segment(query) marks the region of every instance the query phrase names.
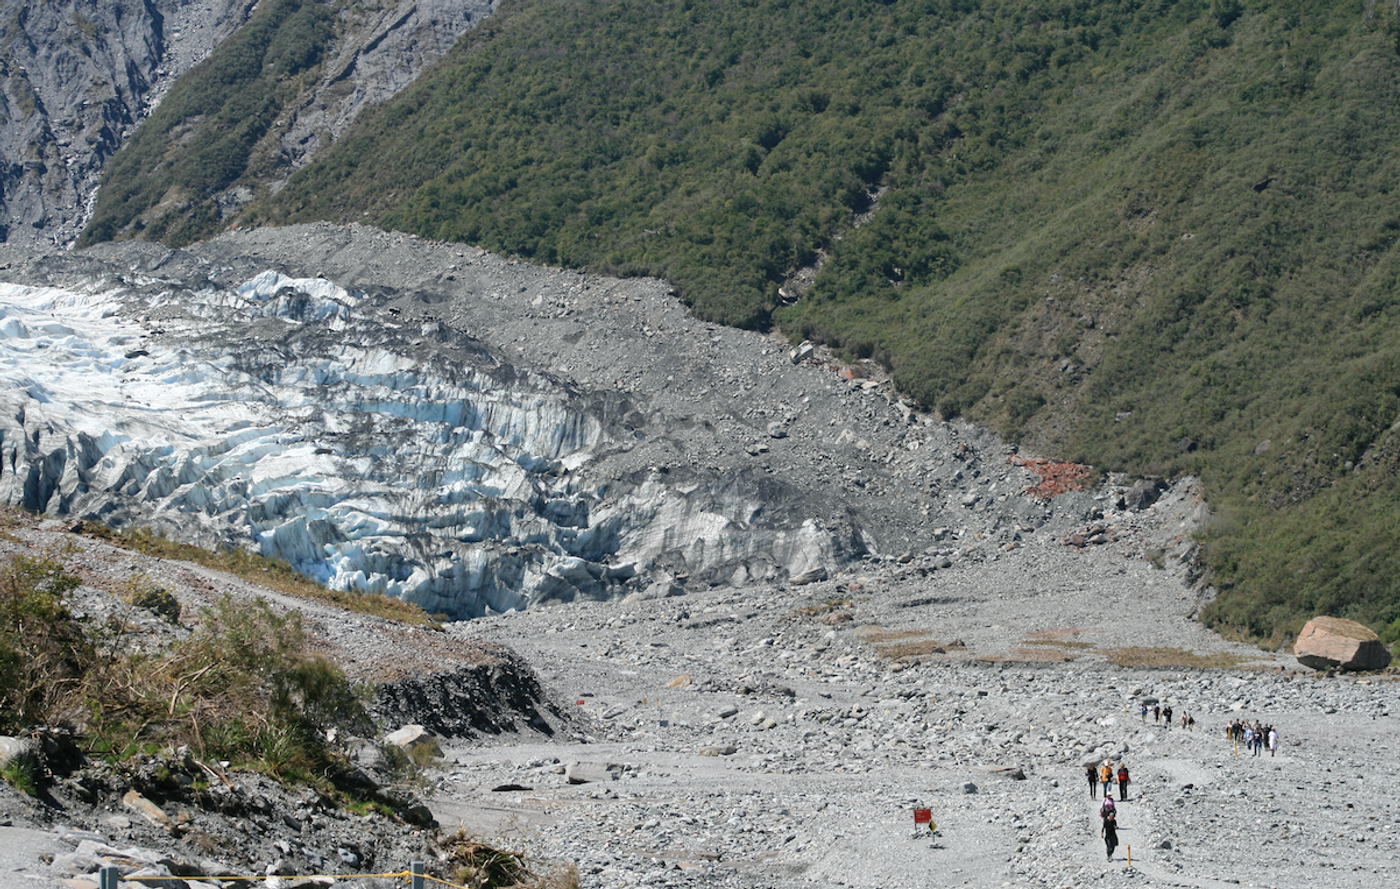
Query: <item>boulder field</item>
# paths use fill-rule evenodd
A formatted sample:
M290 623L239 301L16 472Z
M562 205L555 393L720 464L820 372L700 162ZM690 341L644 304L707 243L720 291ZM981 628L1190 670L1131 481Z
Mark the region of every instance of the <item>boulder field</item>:
M1375 887L1398 866L1397 689L1393 673L1312 671L1290 655L1223 640L1197 623L1192 534L1209 516L1196 482L1108 478L1083 491L1066 465L1019 452L983 430L919 415L868 365L843 365L821 351L696 322L660 283L535 268L466 248L364 229L317 226L235 233L180 253L142 244L45 257L0 247L1 280L31 301L7 317L11 367L29 371L37 393L63 369L106 373L107 406L123 424L106 439L83 426L92 404L31 397L4 444L8 489L48 510L5 528L0 552L59 552L84 579L75 601L87 618L165 634L170 621L118 600L125 579L144 575L181 601L181 622L224 593L302 610L308 633L356 679L372 684L384 734L417 724L444 753L405 794L401 818L340 813L312 795L243 774L207 809L167 783L187 767L176 750L119 775L96 768L53 786L54 806L0 785L0 865L12 883L70 887L113 854L211 886L215 875L399 870L456 831L577 868L581 887L1155 887ZM212 541L253 543L338 578L383 576L430 607L461 597L440 630L410 627L275 593L208 569L131 554L79 531L87 510ZM1131 769L1114 858L1106 858L1084 765L1106 759ZM1258 757L1224 736L1231 719L1273 725L1282 744ZM480 423L408 412L450 376L457 387L436 405L469 405ZM418 425L448 434L439 444L472 459L472 479L449 477ZM393 788L377 737L354 745L365 772ZM154 411L160 380L184 386L198 408ZM396 455L420 467L418 499L392 481ZM187 831L153 823L133 791ZM1173 707L1174 725L1156 719L1149 705Z

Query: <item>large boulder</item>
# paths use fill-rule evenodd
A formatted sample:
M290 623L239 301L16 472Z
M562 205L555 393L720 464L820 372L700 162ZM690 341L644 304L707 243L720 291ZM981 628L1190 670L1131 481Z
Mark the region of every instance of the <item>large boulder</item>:
M443 752L437 737L422 725L410 724L384 736L384 743L403 750L416 762L424 765L443 757Z
M29 740L7 736L0 736L0 767L8 766L12 763L21 764L33 762L35 753L33 744Z
M1321 615L1309 621L1300 633L1294 648L1294 655L1300 663L1317 670L1337 669L1353 671L1381 670L1392 661L1389 652L1372 630L1354 621Z
M1147 508L1154 504L1168 487L1161 479L1141 479L1134 483L1123 496L1125 508L1135 511L1139 511Z
M590 783L603 783L620 780L626 769L622 764L598 762L571 762L566 765L565 776L567 783L572 785Z

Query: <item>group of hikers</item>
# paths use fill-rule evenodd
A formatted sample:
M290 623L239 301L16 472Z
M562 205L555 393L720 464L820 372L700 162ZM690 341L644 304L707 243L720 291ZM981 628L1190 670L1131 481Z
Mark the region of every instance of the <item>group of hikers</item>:
M1261 754L1263 747L1267 744L1271 757L1276 754L1279 738L1277 730L1271 725L1263 725L1257 719L1253 724L1240 720L1231 720L1226 727L1226 739L1237 745L1243 743L1255 757Z
M1141 706L1141 718L1144 723L1149 712L1154 716L1154 723L1164 725L1169 730L1172 726L1173 710L1171 706L1163 707L1159 704L1155 703L1150 707L1144 702ZM1180 718L1181 728L1193 731L1195 723L1194 717L1190 714L1182 714Z
M1111 761L1105 759L1101 765L1087 764L1085 773L1089 783L1091 799L1095 797L1096 785L1102 785L1103 800L1099 812L1101 820L1101 835L1105 842L1108 860L1112 860L1114 851L1118 844L1116 814L1116 805L1112 797L1111 786L1117 783L1119 800L1127 800L1130 777L1129 771L1125 763L1120 762L1115 772Z
M1101 822L1101 836L1104 840L1108 859L1112 860L1114 851L1118 845L1116 811L1111 788L1117 783L1119 800L1127 800L1130 777L1126 764L1121 762L1116 767L1106 758L1101 764L1087 763L1085 774L1088 782L1091 799L1097 798L1098 790L1102 788L1102 801L1099 811ZM1272 757L1276 754L1280 735L1272 725L1265 725L1256 720L1252 723L1242 720L1230 720L1226 726L1226 739L1235 744L1243 743L1255 756L1259 756L1266 744ZM1154 722L1171 728L1173 712L1170 706L1163 707L1154 702L1150 709L1145 703L1141 707L1141 717L1144 723L1149 712L1153 715ZM1194 730L1195 718L1185 713L1181 718L1181 728Z

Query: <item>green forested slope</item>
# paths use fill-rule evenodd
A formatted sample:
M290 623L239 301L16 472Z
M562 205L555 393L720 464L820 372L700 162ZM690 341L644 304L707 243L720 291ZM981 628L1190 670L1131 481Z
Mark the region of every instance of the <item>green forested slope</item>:
M250 214L253 221L359 220L516 253L546 263L667 276L700 315L734 324L769 325L886 362L904 391L948 415L963 414L1038 447L1102 467L1145 473L1200 472L1222 517L1204 550L1222 594L1206 616L1223 629L1270 639L1322 611L1360 619L1400 639L1400 493L1392 428L1400 414L1400 327L1396 243L1400 222L1400 58L1391 4L1140 0L1043 2L954 0L510 0L427 77L363 119L337 147ZM820 272L804 294L780 286L795 269L821 259Z
M258 150L282 110L314 78L334 31L335 18L326 0L270 0L261 4L247 23L216 49L209 58L184 75L106 167L92 218L79 238L79 247L120 237L143 237L179 246L218 230L222 214L214 199L221 190L243 179L251 185L272 172L276 162Z

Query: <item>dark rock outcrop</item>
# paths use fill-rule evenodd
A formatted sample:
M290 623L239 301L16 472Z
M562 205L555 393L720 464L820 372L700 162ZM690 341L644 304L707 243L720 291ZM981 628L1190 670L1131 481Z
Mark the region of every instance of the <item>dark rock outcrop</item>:
M203 58L220 41L245 21L254 0L111 0L101 3L60 0L37 4L23 0L0 0L0 159L0 240L26 244L64 245L75 239L104 165L173 80Z
M494 661L475 665L461 665L452 670L423 676L415 675L376 687L372 710L378 718L390 725L416 724L435 734L449 738L469 738L515 731L533 731L551 735L568 728L572 716L549 699L532 669L515 654L502 649Z
M1124 495L1124 503L1126 508L1136 511L1148 508L1158 500L1162 492L1167 489L1167 485L1159 479L1141 479L1134 483Z
M0 1L0 240L27 245L68 245L84 225L105 164L158 103L170 86L245 22L257 5L255 0L111 0L101 3L60 0L38 4L21 0ZM269 150L281 163L281 174L288 175L334 141L364 106L390 98L447 51L462 34L492 12L496 0L401 0L374 8L359 4L342 12L339 32L319 78L297 98ZM253 193L240 182L217 198L225 215L235 212Z

